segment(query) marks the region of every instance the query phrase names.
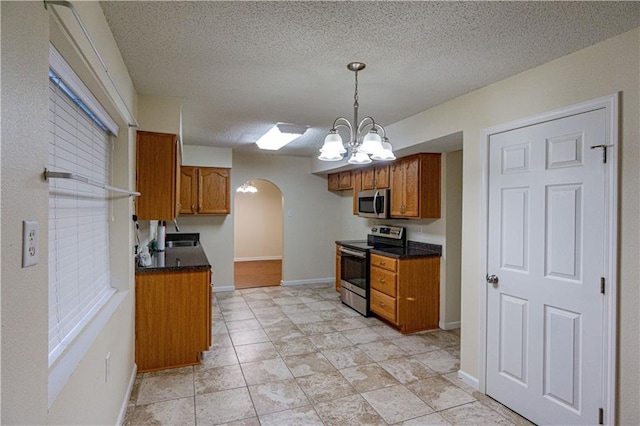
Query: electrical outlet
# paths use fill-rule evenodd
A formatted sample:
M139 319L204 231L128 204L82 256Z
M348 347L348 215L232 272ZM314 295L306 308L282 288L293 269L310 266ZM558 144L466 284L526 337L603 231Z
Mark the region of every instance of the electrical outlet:
M105 383L107 383L109 379L110 375L110 351L105 357Z
M22 267L25 268L37 264L39 256L38 245L38 222L34 221L23 221L23 246Z

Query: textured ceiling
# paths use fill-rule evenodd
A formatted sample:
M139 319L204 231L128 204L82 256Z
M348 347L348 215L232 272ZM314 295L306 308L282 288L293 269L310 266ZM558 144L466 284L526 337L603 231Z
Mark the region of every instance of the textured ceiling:
M183 104L183 140L185 144L215 146L256 151L255 141L278 121L312 126L306 135L277 152L290 155L315 155L334 119L341 115L352 118L354 77L345 65L352 61L366 62L367 68L359 74L360 116L370 115L383 125L390 124L458 96L640 26L640 2L240 2L200 2L109 1L100 3L139 94L182 98Z

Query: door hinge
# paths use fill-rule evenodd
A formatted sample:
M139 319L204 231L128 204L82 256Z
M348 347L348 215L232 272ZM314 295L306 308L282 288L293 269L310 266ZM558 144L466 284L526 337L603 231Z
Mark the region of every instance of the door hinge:
M602 294L605 294L605 279L606 278L602 277L600 279L600 290Z
M609 147L613 147L613 145L608 145L603 144L599 145L591 146L590 149L601 148L602 148L602 161L603 163L607 163L607 148Z
M598 424L603 425L604 423L604 412L603 408L599 408L598 423Z

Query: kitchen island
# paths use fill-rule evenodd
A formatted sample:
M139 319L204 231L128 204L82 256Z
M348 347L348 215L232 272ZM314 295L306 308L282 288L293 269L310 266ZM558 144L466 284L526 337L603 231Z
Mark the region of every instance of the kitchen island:
M138 372L152 371L200 364L202 351L208 350L211 344L211 266L200 244L193 247L182 247L168 248L163 252L154 253L150 267L136 267L135 356Z

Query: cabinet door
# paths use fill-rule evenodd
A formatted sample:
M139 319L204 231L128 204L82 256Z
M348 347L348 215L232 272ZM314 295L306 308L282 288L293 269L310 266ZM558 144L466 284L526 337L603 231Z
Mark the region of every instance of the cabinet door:
M136 275L135 322L135 353L136 363L140 372L199 364L201 352L209 349L210 321L209 317L210 271L181 271L172 273L145 273Z
M198 168L198 203L196 210L198 214L230 214L230 174L229 169L223 168Z
M391 195L390 206L390 215L394 217L400 217L403 215L404 199L404 170L402 160L398 160L390 166Z
M339 189L342 190L351 189L352 187L351 174L350 170L345 172L340 172L339 175Z
M375 166L375 179L374 184L376 189L388 189L390 186L390 167L388 163L384 165L379 165Z
M179 151L177 135L169 134L138 131L137 136L136 169L136 188L141 194L136 200L136 211L139 220L174 220L177 215L177 206L179 202L179 188L178 184L179 176L178 161Z
M420 215L420 172L420 157L414 157L403 160L404 186L404 206L402 214L403 217L419 217Z
M197 190L197 168L189 166L182 166L180 174L180 207L179 214L184 215L195 214L196 210Z
M328 190L332 191L336 191L340 190L340 177L339 173L333 173L328 175Z
M369 167L362 170L362 189L365 190L371 190L375 188L375 171L374 167Z

